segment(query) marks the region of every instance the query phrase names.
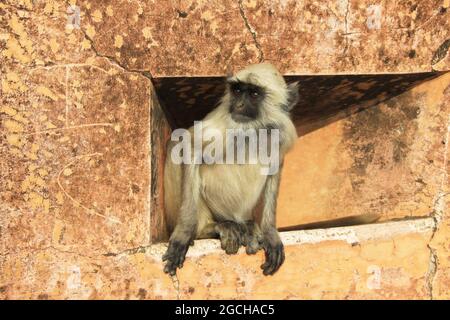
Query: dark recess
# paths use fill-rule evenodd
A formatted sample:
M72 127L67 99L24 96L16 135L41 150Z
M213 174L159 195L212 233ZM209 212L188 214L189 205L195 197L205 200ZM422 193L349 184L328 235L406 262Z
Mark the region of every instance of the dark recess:
M423 73L364 75L343 75L285 76L287 82L300 81L300 101L293 111L293 118L298 130L299 134L304 134L317 129L354 113L375 105L402 93L423 82L435 78L444 72L427 72ZM153 79L157 94L173 127L182 127L186 128L192 125L195 120L200 120L217 105L225 87L224 83L225 77L169 77Z

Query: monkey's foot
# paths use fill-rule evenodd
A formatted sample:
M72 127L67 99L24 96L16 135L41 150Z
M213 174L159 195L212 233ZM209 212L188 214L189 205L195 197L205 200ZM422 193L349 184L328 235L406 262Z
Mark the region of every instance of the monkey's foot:
M253 221L248 221L246 224L246 232L245 237L244 244L246 248L246 253L250 255L252 255L258 252L262 247L261 242L262 244L262 235L258 225Z
M169 274L172 276L176 274L176 268L182 268L188 248L190 244L190 241L186 243L174 240L170 240L168 248L162 259L163 261L167 261L164 268L164 272Z
M265 253L265 262L261 266L264 275L271 275L275 273L280 267L283 263L285 259L284 247L279 236L277 232L271 232L267 235L264 235L263 239L263 243L262 245L264 249Z
M240 245L244 244L246 229L244 225L231 221L227 221L223 222L218 222L215 227L221 241L221 248L224 249L227 254L235 254L238 252Z

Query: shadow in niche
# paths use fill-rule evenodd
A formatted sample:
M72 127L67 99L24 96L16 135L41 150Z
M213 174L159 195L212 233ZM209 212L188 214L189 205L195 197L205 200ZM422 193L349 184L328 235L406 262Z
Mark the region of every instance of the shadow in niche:
M444 73L442 72L427 72L423 73L354 75L313 75L285 76L287 83L299 81L300 101L292 113L299 135L303 135L346 117L354 113L377 104L400 94L425 81L430 80ZM195 120L200 120L217 105L225 87L225 77L165 77L163 78L154 78L153 81L161 104L173 128L186 128L191 126Z

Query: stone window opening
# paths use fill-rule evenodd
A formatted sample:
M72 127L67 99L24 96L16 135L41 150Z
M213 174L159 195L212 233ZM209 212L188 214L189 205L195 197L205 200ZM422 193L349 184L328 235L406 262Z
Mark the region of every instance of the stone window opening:
M393 175L392 167L404 160L411 128L420 110L410 93L411 89L422 83L440 76L443 72L420 72L422 73L341 75L285 75L286 83L299 81L300 101L291 113L300 138L293 150L287 155L283 169L277 209L277 226L280 232L329 228L395 220L403 214L385 212L391 205L382 190L382 180L377 184L371 182L372 174L383 176L383 157L390 158L394 165L386 164L386 175ZM216 106L224 91L225 77L162 77L152 79L155 88L154 103L160 105L152 116L152 140L153 150L164 150L163 152L152 152L152 195L151 226L153 242L167 241L169 235L165 229L162 179L165 155L165 143L170 137L170 131L177 128L188 128L196 121L201 119ZM380 143L384 140L389 141L385 147L392 149L383 151ZM372 196L365 192L369 188L375 188ZM380 199L372 197L378 192ZM362 199L354 199L358 194Z

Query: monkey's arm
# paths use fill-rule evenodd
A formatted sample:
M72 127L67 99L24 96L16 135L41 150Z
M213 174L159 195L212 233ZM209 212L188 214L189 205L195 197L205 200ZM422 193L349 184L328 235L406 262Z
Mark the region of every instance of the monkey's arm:
M169 273L171 275L175 275L176 269L182 267L189 246L195 237L197 225L197 210L200 188L199 166L195 164L187 164L183 166L183 177L182 182L183 186L182 193L182 201L178 220L175 228L170 238L168 248L162 259L163 261L167 261L164 270L165 273Z
M261 223L262 241L262 245L265 252L265 262L261 265L264 275L271 275L276 272L283 263L285 258L284 247L276 227L275 212L276 212L277 198L279 188L281 165L279 170L276 174L268 176L265 187L263 197L264 201L263 206Z

